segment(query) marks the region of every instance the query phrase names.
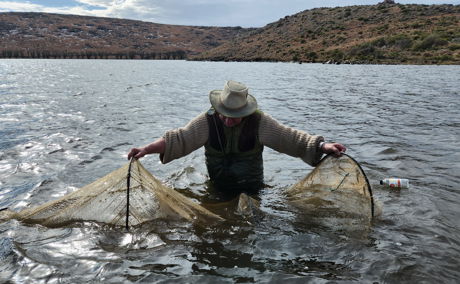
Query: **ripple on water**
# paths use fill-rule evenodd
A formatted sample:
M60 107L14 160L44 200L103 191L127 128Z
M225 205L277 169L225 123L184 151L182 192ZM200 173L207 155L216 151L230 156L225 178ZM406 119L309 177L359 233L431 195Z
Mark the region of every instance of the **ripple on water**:
M175 221L159 221L131 232L84 223L72 229L52 229L39 226L28 226L12 221L0 225L0 257L4 256L0 277L15 282L147 282L163 281L194 282L279 282L287 280L301 282L450 282L458 277L459 234L458 213L459 155L455 153L459 147L458 66L381 66L261 63L164 61L0 60L0 122L0 185L1 203L18 209L52 200L95 180L126 162L126 152L132 147L149 144L169 129L183 126L190 119L209 107L207 92L221 87L225 79L235 79L247 83L264 111L283 123L346 144L350 154L361 163L374 189L374 194L383 204L382 217L375 222L370 232L359 236L315 225L306 218L298 218L286 208L280 192L307 174L312 168L299 161L268 149L264 151L266 181L269 185L260 195L264 216L258 220L235 219L216 227L201 228ZM206 169L202 152L198 152L163 166L155 156L143 158L144 165L157 176L199 201L206 193ZM411 179L411 188L404 190L391 190L378 185L378 180L390 176L405 177Z

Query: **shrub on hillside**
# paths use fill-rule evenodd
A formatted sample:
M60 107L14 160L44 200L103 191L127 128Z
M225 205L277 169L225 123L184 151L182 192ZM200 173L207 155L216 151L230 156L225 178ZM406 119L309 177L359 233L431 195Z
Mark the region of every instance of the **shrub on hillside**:
M355 57L359 59L366 60L376 59L383 58L383 52L378 48L378 44L382 43L380 42L382 41L375 41L373 42L369 42L358 45L354 47L349 51L349 55Z
M414 50L419 51L421 51L436 48L434 47L444 46L448 44L448 41L442 38L437 34L430 34L414 45Z
M393 46L397 48L402 50L406 49L410 49L412 47L413 43L412 39L407 35L405 34L400 34L393 36L389 37L385 40L386 42L389 46Z

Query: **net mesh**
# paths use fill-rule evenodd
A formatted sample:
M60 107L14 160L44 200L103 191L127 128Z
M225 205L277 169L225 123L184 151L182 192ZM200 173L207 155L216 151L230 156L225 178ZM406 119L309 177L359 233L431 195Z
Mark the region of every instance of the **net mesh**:
M354 159L344 153L341 157L337 158L330 155L323 158L315 169L311 172L302 180L289 188L286 192L289 203L314 217L325 218L329 217L355 219L365 219L370 220L374 215L374 203L371 188L364 172L360 166Z
M164 185L145 169L137 159L88 185L59 199L34 208L26 209L17 213L10 211L3 211L4 219L13 218L28 223L36 223L51 227L64 226L74 222L91 221L120 226L126 226L126 219L128 215L128 226L135 226L155 219L177 217L191 221L206 222L223 220L222 218L182 195L173 189ZM128 179L129 181L129 198L128 195Z
M206 224L224 219L159 181L136 160L131 162L92 183L57 200L49 202L37 207L31 208L18 212L7 210L0 210L0 221L15 219L28 223L35 223L50 227L61 227L77 222L93 221L118 226L134 226L157 219L182 218L186 220ZM362 219L371 220L374 214L374 203L370 186L368 180L359 164L349 156L344 154L339 159L329 155L322 159L317 167L302 180L286 190L287 203L313 219L325 220L329 225L340 220L340 225L346 226L359 225L363 224ZM237 210L239 214L252 216L259 206L259 202L243 194L239 199Z

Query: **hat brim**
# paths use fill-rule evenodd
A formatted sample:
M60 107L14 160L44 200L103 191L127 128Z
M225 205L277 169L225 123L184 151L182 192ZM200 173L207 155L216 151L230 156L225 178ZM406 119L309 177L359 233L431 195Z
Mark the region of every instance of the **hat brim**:
M222 90L212 90L209 95L210 102L214 109L219 113L227 117L234 118L239 118L248 116L255 112L257 108L257 101L252 95L248 94L247 99L247 104L243 107L236 110L227 108L222 104L220 97Z

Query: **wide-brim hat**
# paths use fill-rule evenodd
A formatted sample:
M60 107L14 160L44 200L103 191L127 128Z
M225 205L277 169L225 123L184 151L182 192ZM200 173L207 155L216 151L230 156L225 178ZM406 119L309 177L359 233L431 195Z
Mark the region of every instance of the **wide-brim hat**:
M209 97L211 104L217 112L227 117L233 118L237 118L244 117L250 115L256 111L257 107L257 101L253 96L249 94L248 89L244 84L234 81L230 80L225 83L223 90L214 90L210 92Z

